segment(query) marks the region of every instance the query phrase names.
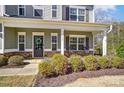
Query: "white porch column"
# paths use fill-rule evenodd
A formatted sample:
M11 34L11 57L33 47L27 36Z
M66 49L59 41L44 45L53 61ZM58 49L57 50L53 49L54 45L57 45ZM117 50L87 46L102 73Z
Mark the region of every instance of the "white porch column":
M0 49L0 53L3 54L4 52L4 24L2 22L2 32L0 32L2 44L2 48Z
M106 56L107 54L107 34L105 30L103 37L103 54L101 55Z
M95 33L92 32L93 38L93 54L94 56L94 52L95 50L94 51L95 39Z
M64 55L64 29L61 29L61 54Z

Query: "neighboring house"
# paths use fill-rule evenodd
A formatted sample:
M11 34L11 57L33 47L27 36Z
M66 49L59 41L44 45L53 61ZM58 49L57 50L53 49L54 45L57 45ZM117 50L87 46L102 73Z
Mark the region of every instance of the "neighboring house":
M31 57L42 57L47 54L51 54L56 52L60 52L61 54L68 53L83 53L82 51L86 50L91 53L95 52L94 51L94 34L101 32L104 32L103 43L103 55L107 54L106 32L108 31L110 26L106 24L100 24L94 23L94 7L91 5L79 5L81 6L73 5L22 5L6 5L4 6L0 6L0 54L19 54L17 53L28 55L28 54L33 56Z

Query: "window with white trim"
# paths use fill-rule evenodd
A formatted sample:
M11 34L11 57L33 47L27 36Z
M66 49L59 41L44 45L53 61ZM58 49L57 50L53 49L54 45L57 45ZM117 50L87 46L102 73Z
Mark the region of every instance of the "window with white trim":
M20 5L18 6L19 10L18 8L19 12L19 16L24 16L25 14L25 6L24 5Z
M71 50L76 50L74 51L84 50L85 46L85 37L76 36L78 37L74 36L71 36L69 40L70 42L69 41L70 49Z
M43 10L41 9L34 9L34 16L41 16L42 19L43 16Z
M56 18L57 16L57 5L52 5L52 18Z
M75 21L77 21L77 9L75 8L70 8L70 14L69 12L70 16L70 20Z
M85 21L85 9L77 8L70 8L69 13L69 20L76 21Z
M26 33L25 32L21 32L19 33L18 34L18 50L21 51L25 51L25 45L26 39L25 41L26 37Z
M52 51L57 51L58 43L58 37L57 33L51 33L51 43Z

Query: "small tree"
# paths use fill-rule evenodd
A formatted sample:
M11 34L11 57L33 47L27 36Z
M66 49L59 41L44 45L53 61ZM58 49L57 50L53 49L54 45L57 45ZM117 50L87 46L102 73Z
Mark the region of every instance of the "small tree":
M124 58L124 42L122 42L118 47L116 50L117 55L122 58Z

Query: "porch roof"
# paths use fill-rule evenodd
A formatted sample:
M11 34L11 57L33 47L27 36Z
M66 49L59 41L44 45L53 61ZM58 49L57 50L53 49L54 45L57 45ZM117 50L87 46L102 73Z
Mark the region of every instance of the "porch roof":
M70 21L64 21L58 20L60 21L50 20L37 19L29 18L22 18L6 17L1 17L0 20L1 18L0 22L2 22L3 23L5 27L10 27L25 28L37 28L52 29L63 29L67 30L82 31L91 31L95 32L104 31L108 30L110 25L109 24L105 24L91 23L78 22Z

